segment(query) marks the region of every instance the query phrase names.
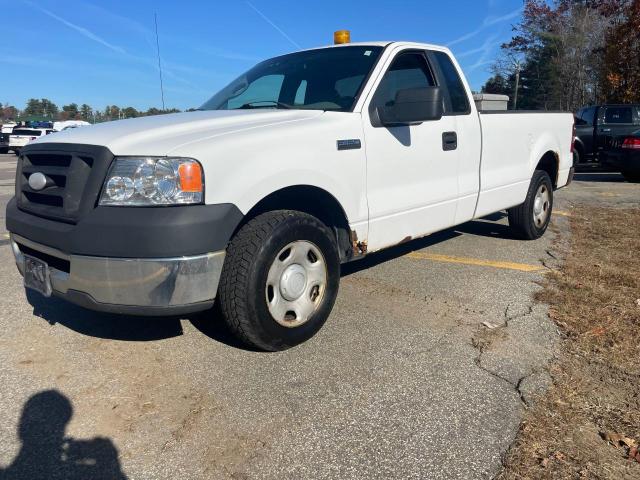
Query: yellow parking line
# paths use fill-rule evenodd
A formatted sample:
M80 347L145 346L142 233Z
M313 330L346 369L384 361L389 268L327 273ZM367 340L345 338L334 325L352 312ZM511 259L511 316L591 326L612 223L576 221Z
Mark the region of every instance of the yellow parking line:
M440 262L463 264L488 267L529 272L543 271L546 268L544 266L510 262L485 260L474 258L453 256L421 252L411 252L405 256L413 259L428 260Z
M567 217L571 217L571 213L566 211L558 210L553 210L553 214L556 215Z

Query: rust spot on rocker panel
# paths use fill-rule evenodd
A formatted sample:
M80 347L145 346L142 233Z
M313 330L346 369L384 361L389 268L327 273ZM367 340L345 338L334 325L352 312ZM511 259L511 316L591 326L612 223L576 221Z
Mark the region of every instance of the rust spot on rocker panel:
M353 255L355 257L361 256L367 253L367 241L359 241L357 234L355 230L351 230L351 239Z

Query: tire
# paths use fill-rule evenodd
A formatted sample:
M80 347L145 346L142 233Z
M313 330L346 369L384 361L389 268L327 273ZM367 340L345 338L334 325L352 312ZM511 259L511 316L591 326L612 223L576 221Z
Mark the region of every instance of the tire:
M15 156L19 156L20 155L20 151L21 150L17 149L12 150L14 151Z
M536 170L533 175L524 203L508 210L508 216L509 224L515 236L522 239L531 240L539 238L545 233L551 218L553 203L553 186L549 175L546 171ZM537 197L541 200L536 202Z
M259 215L243 226L233 238L228 249L218 291L218 298L224 320L234 335L247 345L261 350L272 351L284 350L304 342L316 334L326 321L333 307L338 291L340 275L340 263L334 236L327 226L315 217L301 212L289 210L278 210Z
M640 170L631 171L627 170L621 172L626 181L632 183L640 183Z

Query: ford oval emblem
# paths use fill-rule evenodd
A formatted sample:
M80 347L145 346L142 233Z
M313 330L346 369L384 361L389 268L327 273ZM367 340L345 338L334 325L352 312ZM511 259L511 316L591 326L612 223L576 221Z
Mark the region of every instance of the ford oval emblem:
M34 190L39 191L45 188L47 184L47 178L42 172L37 172L30 175L28 181L30 188Z

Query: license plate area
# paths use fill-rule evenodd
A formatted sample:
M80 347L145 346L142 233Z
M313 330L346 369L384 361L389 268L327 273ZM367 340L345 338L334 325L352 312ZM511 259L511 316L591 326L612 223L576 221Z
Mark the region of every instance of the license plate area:
M47 297L51 297L52 291L50 276L50 271L46 262L28 255L24 255L24 286L38 292Z

